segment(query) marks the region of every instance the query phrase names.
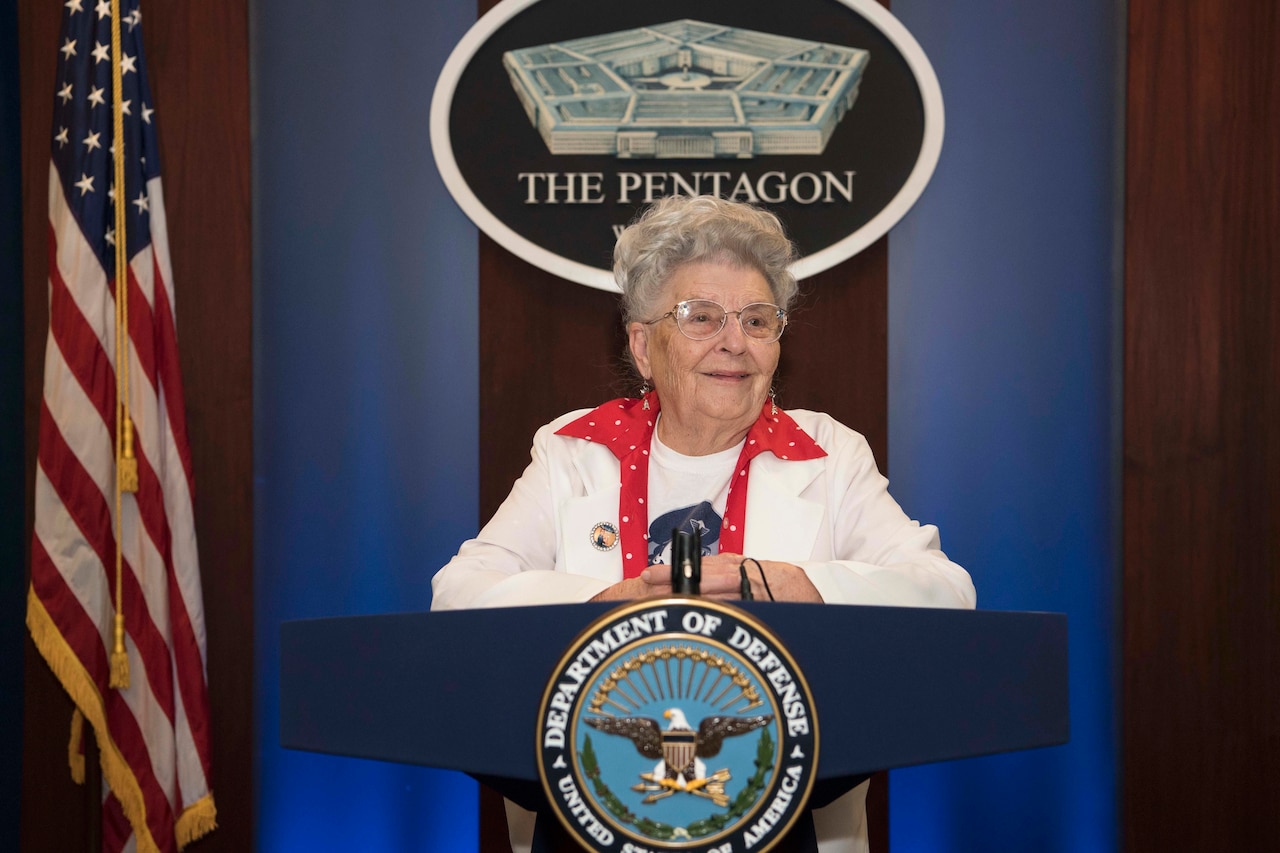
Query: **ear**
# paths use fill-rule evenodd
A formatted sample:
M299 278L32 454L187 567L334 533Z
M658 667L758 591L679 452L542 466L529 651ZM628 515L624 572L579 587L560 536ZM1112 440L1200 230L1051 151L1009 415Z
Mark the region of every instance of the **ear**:
M650 327L642 322L631 322L628 327L628 339L629 347L638 370L642 378L651 381L653 375L648 354Z

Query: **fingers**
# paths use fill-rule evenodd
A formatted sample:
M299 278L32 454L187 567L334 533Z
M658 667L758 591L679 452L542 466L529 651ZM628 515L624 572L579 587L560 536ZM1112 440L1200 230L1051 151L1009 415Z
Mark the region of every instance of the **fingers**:
M652 585L659 585L664 584L670 587L671 570L671 566L667 564L655 564L646 567L641 573L639 577L646 583Z
M626 601L655 595L670 594L671 588L669 581L665 582L655 580L662 577L661 573L654 573L655 582L650 582L645 579L647 571L639 577L626 579L614 584L592 597L590 601Z
M720 566L708 568L704 564L700 588L703 595L715 595L725 593L733 593L736 597L740 584L740 575L736 564L732 566Z
M715 568L723 566L731 568L736 572L737 568L744 558L741 554L727 553L719 553L711 556L704 557L701 563L704 573L709 566Z

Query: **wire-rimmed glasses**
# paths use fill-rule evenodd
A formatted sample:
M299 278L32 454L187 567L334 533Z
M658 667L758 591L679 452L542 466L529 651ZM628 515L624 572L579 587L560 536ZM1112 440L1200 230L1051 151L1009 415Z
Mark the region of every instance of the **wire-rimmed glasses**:
M771 343L778 340L786 327L787 320L786 311L775 304L762 302L748 304L738 311L729 311L713 300L697 299L677 303L671 311L646 323L652 324L673 316L682 335L692 340L701 341L714 337L726 326L728 314L735 314L742 330L746 336L759 343Z

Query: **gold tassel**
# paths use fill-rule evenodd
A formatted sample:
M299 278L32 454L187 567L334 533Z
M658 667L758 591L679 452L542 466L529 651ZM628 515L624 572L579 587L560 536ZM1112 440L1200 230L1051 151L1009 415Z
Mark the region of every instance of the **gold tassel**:
M123 446L122 453L117 466L120 491L135 494L138 490L138 472L137 461L134 451L134 426L131 418L126 415L123 419Z
M110 674L109 687L117 689L127 689L130 684L129 662L124 643L124 619L123 614L117 612L114 618L114 647L110 657Z
M68 756L70 771L73 782L79 785L84 785L86 775L85 756L83 750L83 736L84 716L78 707L74 710L71 725L71 731L68 749Z

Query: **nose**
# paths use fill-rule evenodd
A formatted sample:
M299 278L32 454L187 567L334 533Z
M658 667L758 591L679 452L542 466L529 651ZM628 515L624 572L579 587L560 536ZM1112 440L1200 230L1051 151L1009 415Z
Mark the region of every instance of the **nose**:
M746 350L748 343L748 339L742 327L740 320L741 316L739 312L727 312L725 325L721 331L718 340L719 347L727 352L739 353Z

